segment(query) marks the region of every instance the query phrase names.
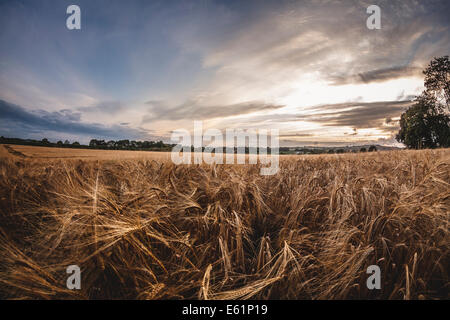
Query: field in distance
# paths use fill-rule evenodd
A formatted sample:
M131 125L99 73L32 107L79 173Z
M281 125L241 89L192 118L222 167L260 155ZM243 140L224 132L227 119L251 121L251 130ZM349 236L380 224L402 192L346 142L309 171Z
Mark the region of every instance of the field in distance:
M44 160L61 160L65 159L86 160L141 160L170 161L171 157L170 152L142 151L118 150L107 150L68 148L47 147L37 146L13 145L0 145L0 157L17 157L25 159ZM395 154L398 150L394 151L383 151L376 153L361 153L355 154L351 153L341 154L296 155L280 155L280 159L288 159L292 157L293 159L310 158L332 159L337 157L364 158L378 156L391 152ZM443 152L442 156L450 156L450 152ZM402 150L403 153L415 151L410 151Z
M105 150L74 148L66 148L48 147L36 146L14 145L0 145L0 157L9 157L26 159L31 160L62 160L67 159L92 161L93 160L99 161L132 160L153 160L162 162L171 161L171 152L143 151L117 150ZM291 157L299 158L299 155L279 155L280 159L287 159ZM307 155L310 157L333 157L333 155ZM249 158L247 154L245 158ZM192 151L192 156L195 154Z
M261 165L175 165L170 160L170 153L129 151L109 151L0 145L0 298L21 299L449 299L450 241L450 149L411 151L407 150L333 155L280 156L279 173L271 176L260 176ZM68 290L66 267L75 264L81 268L81 290ZM381 271L379 289L368 288L367 267L377 265Z
M13 156L32 159L68 159L91 160L123 160L142 159L165 160L170 160L170 153L168 152L131 151L125 150L105 150L66 148L46 147L36 146L11 145L0 145L0 156Z

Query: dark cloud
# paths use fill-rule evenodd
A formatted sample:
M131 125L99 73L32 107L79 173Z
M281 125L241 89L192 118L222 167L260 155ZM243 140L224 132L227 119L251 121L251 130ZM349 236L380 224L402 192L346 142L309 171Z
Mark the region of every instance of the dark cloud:
M7 136L24 138L46 132L60 133L66 136L71 135L75 137L85 137L112 139L121 139L125 138L134 139L141 139L149 137L149 132L142 129L131 128L123 125L114 125L108 126L95 123L85 123L81 122L79 113L74 113L67 109L62 110L58 112L48 112L43 110L29 111L20 106L9 103L0 99L0 133Z
M380 101L382 102L362 103L349 103L325 105L320 106L310 112L321 112L317 114L306 115L299 117L303 120L319 123L326 126L337 126L335 127L346 126L356 129L373 128L381 129L386 132L397 130L392 124L392 118L399 117L407 108L414 103L411 101Z
M373 70L356 74L346 75L333 75L329 76L329 80L331 81L333 85L356 84L376 82L381 82L407 77L416 76L420 77L422 74L422 69L420 68L404 66L398 66L396 67L392 67L380 69Z
M283 105L268 104L255 101L230 105L206 106L201 106L195 101L188 101L180 105L173 107L169 107L160 101L150 101L146 103L152 106L149 115L145 116L143 120L144 123L157 120L173 120L171 121L179 120L202 120L216 118L220 118L247 114L260 111L265 111L278 109L284 107Z

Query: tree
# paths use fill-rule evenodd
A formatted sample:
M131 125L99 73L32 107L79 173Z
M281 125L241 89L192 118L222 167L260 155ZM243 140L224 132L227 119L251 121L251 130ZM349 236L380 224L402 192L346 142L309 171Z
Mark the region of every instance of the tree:
M155 144L154 146L158 148L163 148L164 146L164 145L163 141L160 141L156 143Z
M127 149L129 147L130 143L131 142L127 139L123 140L120 140L116 142L117 146L121 149Z
M96 148L100 147L104 148L107 144L104 140L91 139L89 145L90 147L94 147Z
M378 150L377 149L375 145L371 145L368 150L369 152L373 152Z
M409 148L421 149L423 148L450 147L450 115L448 111L450 111L450 63L448 55L443 57L433 59L424 71L426 89L415 100L415 104L411 106L408 110L401 115L400 124L400 130L396 136L397 141L401 142Z
M431 95L435 97L439 107L447 108L450 112L450 63L449 56L442 56L444 57L434 58L423 72L425 76L424 84L427 92Z
M401 115L400 124L400 130L396 137L397 140L403 143L410 148L420 149L425 148L448 147L450 140L450 118L447 114L439 112L439 108L437 106L436 98L427 94L427 92L423 92L420 96L416 98L416 103Z
M367 152L367 149L364 147L363 146L360 150L360 152Z
M92 147L96 147L98 143L97 139L91 139L89 143L89 146Z

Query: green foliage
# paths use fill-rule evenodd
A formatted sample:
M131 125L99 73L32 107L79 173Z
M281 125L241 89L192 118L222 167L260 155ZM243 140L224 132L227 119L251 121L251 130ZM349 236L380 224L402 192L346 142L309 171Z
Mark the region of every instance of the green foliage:
M447 110L450 110L450 63L448 55L443 57L433 59L424 71L426 89L421 95L416 98L414 105L401 115L400 124L400 130L396 136L397 141L404 143L409 148L421 149L423 148L450 147L450 118Z
M450 146L450 117L446 114L441 112L435 97L431 96L425 92L416 99L416 103L403 113L400 120L400 130L396 137L398 141L403 143L410 148L420 149L425 148L448 147Z

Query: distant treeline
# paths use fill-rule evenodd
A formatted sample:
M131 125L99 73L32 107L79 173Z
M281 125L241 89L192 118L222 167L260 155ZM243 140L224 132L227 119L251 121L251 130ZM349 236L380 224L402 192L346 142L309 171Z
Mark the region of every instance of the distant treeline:
M68 148L114 150L125 150L148 151L171 151L176 144L167 144L162 141L137 141L125 139L116 141L112 140L107 141L103 140L95 139L90 140L89 145L85 145L81 144L77 141L71 143L70 141L66 140L65 141L51 142L46 138L40 140L13 138L8 138L1 136L0 139L0 144L28 145L35 146L51 147ZM250 150L247 146L243 152L236 147L228 150L230 153L244 153L248 154ZM202 147L202 151L205 151L214 153L214 150L209 150L208 148ZM251 148L252 153L259 152L259 150ZM267 154L271 154L271 148L266 149ZM191 146L191 152L196 152L194 146ZM224 148L223 153L227 153L227 148Z
M115 150L133 150L156 151L171 151L177 144L166 144L162 141L155 142L153 141L134 141L124 140L114 141L112 140L108 141L102 140L92 139L89 144L90 148L102 149ZM235 148L227 148L223 147L223 153L244 153L249 154L250 152L255 153L259 153L259 148L252 148L246 147L241 149ZM202 152L208 152L215 153L219 148L202 147ZM190 146L190 151L194 152L198 150L194 146ZM272 149L266 148L266 153L270 154Z
M13 138L6 138L2 136L0 138L0 144L6 144L25 145L51 147L68 148L114 150L158 151L172 151L172 148L177 144L167 144L162 141L137 141L125 139L116 141L112 140L107 141L95 139L90 140L89 145L83 145L76 141L71 143L69 140L52 142L45 138L40 140ZM310 148L298 148L280 147L278 151L279 154L311 154L338 153L357 152L359 150L344 148L346 149ZM241 149L235 148L227 148L223 147L223 153L243 153L248 154L251 152L254 154L259 154L260 152L259 148L252 148L246 147ZM358 152L368 152L377 151L376 146L371 146L367 149L363 146ZM202 147L202 151L215 153L216 150ZM264 151L268 154L273 154L270 147ZM191 152L196 152L194 146L191 146Z
M331 148L326 147L312 148L305 147L291 148L280 148L280 154L297 154L301 155L306 154L339 154L348 153L369 152L373 152L378 151L377 146L373 145L366 147L353 147Z
M162 141L137 141L125 139L116 141L112 140L107 141L96 139L91 139L88 145L83 145L76 141L72 143L68 140L62 141L61 140L55 143L50 141L46 138L40 140L13 138L8 138L1 136L0 139L0 144L28 145L35 146L51 147L68 148L114 150L125 150L148 151L171 151L177 144L167 144ZM243 150L236 148L223 148L223 153L244 153L249 154L250 152L255 153L259 153L259 149L245 147ZM211 150L207 147L202 147L202 151L215 153L215 149ZM271 149L267 148L266 153L271 155ZM192 145L191 147L191 152L197 151ZM280 148L280 151L284 149L287 151L288 148Z
M176 144L167 144L162 141L137 141L125 139L116 141L112 140L107 141L103 140L91 139L89 145L90 148L100 149L115 150L130 150L153 151L170 151Z
M49 147L70 148L97 149L114 150L129 150L152 151L169 151L176 145L170 144L166 144L161 141L157 142L151 141L135 141L123 140L115 141L111 140L106 142L103 140L92 139L88 145L81 144L77 141L71 143L69 140L52 142L45 138L40 140L13 138L8 138L1 136L0 139L0 144L10 144L21 145L40 146Z

